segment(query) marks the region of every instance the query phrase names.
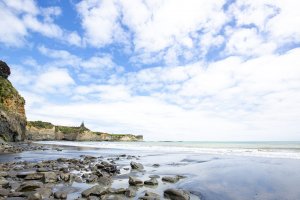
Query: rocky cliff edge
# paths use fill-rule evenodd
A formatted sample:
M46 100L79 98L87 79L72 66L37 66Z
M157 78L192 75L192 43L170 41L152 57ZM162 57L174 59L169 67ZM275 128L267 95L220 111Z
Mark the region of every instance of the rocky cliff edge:
M17 90L13 86L9 80L7 79L10 74L10 69L4 61L0 61L0 141L13 142L17 141L21 141L25 139L26 125L25 105L25 101L23 97L21 97Z

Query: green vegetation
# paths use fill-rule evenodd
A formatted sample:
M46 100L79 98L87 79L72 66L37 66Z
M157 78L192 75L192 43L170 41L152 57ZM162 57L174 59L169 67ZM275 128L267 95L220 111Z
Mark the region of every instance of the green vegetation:
M9 108L5 107L8 105L4 105L5 100L9 99L14 100L17 104L22 105L26 104L24 98L20 96L18 92L13 86L10 81L0 76L0 106L2 109L9 110Z
M48 122L38 121L29 121L28 120L27 125L30 126L38 128L51 129L55 126L54 125Z
M0 77L0 101L1 105L3 103L5 99L17 97L19 97L20 101L20 103L25 103L25 102L24 98L21 97L18 92L12 85L10 81L2 77Z
M87 128L83 126L77 127L59 126L55 126L55 132L61 132L65 134L78 133L84 133L82 132L87 131L90 129L87 129Z

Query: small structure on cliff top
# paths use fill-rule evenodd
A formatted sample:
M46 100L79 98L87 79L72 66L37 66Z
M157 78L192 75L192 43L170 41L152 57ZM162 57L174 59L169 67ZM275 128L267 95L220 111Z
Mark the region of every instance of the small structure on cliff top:
M9 66L4 62L1 60L0 61L0 76L6 79L7 79L10 74L11 74Z

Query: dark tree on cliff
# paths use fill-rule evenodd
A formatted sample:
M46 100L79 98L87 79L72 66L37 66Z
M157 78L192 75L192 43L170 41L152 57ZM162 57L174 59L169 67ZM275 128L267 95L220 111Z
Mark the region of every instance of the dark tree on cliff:
M11 74L9 66L4 62L1 60L0 61L0 76L6 79Z

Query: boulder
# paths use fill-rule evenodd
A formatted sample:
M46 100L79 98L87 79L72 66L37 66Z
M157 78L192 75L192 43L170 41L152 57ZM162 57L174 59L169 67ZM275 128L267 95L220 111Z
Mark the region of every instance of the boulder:
M168 189L164 191L164 197L168 199L175 200L189 200L190 198L190 193L188 191L180 189Z
M43 185L41 182L35 181L26 181L24 182L23 182L19 188L18 187L17 192L32 191L37 190L35 189L39 188L43 187Z
M44 172L43 181L45 183L53 183L57 182L57 176L55 172Z
M144 168L142 164L140 163L139 163L132 161L130 164L131 168L137 170L143 170Z
M63 191L58 191L54 193L54 198L59 199L67 199L67 192Z
M103 187L99 185L95 185L97 186L94 186L86 190L85 190L81 193L82 197L88 197L92 195L95 196L100 196L106 194L106 189Z
M143 181L137 178L133 177L130 176L129 179L129 185L136 186L142 186L144 184Z
M149 180L144 181L144 184L147 185L158 185L158 182L156 178L152 178Z
M164 176L163 178L162 176L162 181L172 183L177 183L175 182L179 181L179 179L176 175L176 177L168 176Z

